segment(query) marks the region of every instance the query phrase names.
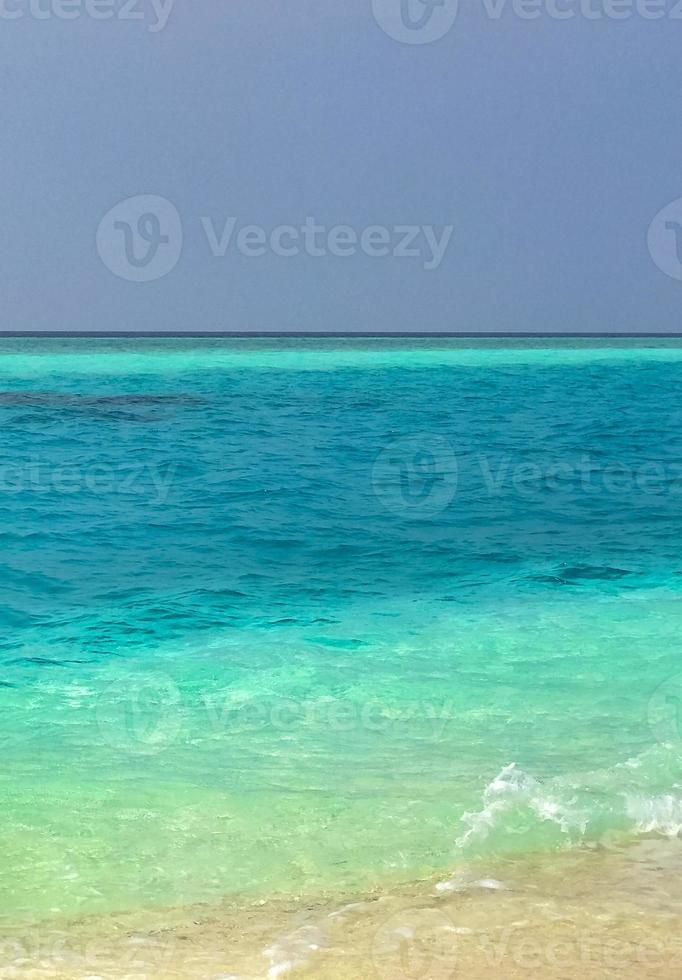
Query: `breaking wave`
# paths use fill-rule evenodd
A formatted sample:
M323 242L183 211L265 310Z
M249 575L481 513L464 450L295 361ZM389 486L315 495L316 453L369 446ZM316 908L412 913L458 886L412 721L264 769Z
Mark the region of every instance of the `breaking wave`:
M642 835L657 835L671 838L682 835L682 755L674 746L660 746L614 767L574 776L558 776L542 780L526 772L515 763L508 764L484 789L480 808L464 813L455 845L459 855L470 857L484 854L593 845L609 846L622 837L623 841Z

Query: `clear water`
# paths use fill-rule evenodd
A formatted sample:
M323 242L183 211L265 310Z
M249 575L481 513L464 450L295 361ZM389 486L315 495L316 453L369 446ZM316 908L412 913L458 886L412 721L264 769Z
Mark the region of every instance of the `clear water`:
M287 341L6 339L0 343L1 698L0 923L218 900L224 896L342 895L452 871L473 857L493 867L498 858L673 834L682 826L680 595L682 587L682 348L678 341Z

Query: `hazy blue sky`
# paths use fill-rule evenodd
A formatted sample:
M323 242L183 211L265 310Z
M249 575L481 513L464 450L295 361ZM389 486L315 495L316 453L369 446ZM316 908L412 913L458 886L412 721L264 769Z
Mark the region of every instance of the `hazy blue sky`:
M673 0L661 20L575 17L556 21L543 7L537 20L523 20L508 5L500 19L490 19L481 3L463 0L453 28L433 44L403 44L382 30L366 0L177 0L162 31L150 0L136 0L145 20L125 20L124 0L113 0L114 19L97 21L71 0L75 20L32 16L28 0L4 0L0 22L0 60L3 77L3 166L0 253L3 330L682 330L682 282L658 269L647 248L647 229L658 211L682 195L682 19L672 18ZM359 238L369 225L386 227L392 249L396 225L454 227L439 267L425 268L430 256L276 254L268 242L261 257L244 254L233 239L223 258L212 254L204 218L219 232L230 215L241 225L298 226L309 216L322 226L348 225ZM184 240L174 268L153 281L135 282L109 271L95 242L99 222L119 201L140 195L157 195L173 203L179 215ZM159 227L114 214L101 233L113 249L123 248L126 222L132 235L142 227L152 243L135 242L141 267L169 215L162 212ZM675 207L654 237L664 265L676 265ZM180 247L176 226L160 250ZM382 0L387 18L397 11L401 0ZM410 0L415 18L424 12L421 0ZM59 0L31 0L43 11Z

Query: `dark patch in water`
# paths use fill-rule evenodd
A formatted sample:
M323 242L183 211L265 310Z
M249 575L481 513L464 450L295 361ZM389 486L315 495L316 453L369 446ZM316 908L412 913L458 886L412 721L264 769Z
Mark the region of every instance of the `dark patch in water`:
M320 636L307 638L306 642L331 648L344 649L357 649L370 645L365 641L354 639L343 639Z
M616 580L631 575L631 571L619 568L607 566L578 565L580 566L569 566L561 569L559 573L560 577L565 580L585 579L588 580L606 580L604 581Z
M563 568L556 574L541 574L528 576L526 580L548 585L561 586L579 584L583 581L615 581L634 574L630 571L608 566L586 566L567 566Z
M10 661L10 665L28 665L51 666L66 666L87 663L87 661L79 660L62 660L39 657L24 657Z
M173 404L178 405L199 404L203 400L195 396L171 394L167 395L140 394L93 396L54 392L40 392L0 391L0 406L18 406L27 405L47 407L100 407L143 406Z

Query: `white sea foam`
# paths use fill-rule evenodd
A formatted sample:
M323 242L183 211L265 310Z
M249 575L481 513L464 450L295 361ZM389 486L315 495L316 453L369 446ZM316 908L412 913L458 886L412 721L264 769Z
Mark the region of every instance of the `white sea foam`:
M626 806L628 817L634 822L636 831L642 833L657 833L671 838L682 835L682 799L678 796L667 794L659 797L650 797L639 795L627 795L626 800Z
M498 843L507 832L515 834L530 832L544 823L557 827L565 845L578 845L590 840L596 842L611 830L635 835L656 833L669 837L682 836L682 759L672 747L658 747L607 769L571 776L555 777L542 782L522 770L514 762L507 766L484 788L481 809L464 813L462 820L464 831L456 839L457 850L465 853L495 835ZM459 890L463 883L454 879L438 886L436 890Z
M544 786L537 780L517 767L516 763L510 763L486 787L483 794L483 805L481 810L464 813L461 822L469 827L455 842L458 849L465 849L474 842L485 839L501 822L506 815L523 807L529 810L540 821L550 821L558 826L563 834L567 835L576 830L584 834L589 817L577 808L575 799L564 800L550 787Z
M312 955L325 945L324 937L320 928L314 925L305 925L281 938L263 952L269 960L270 964L267 974L268 980L277 980L281 977L285 977L295 969L305 966Z

